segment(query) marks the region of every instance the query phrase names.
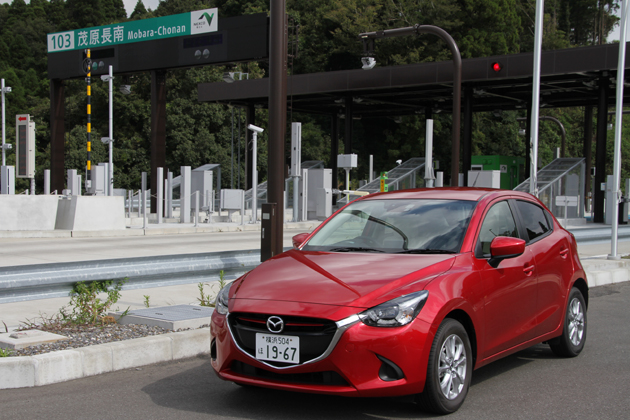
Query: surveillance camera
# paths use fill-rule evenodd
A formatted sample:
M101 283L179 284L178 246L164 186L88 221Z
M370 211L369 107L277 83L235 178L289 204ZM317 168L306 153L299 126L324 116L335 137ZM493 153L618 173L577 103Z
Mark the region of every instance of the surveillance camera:
M234 72L224 72L223 75L223 80L228 83L232 83L235 81L234 76Z
M111 141L113 142L113 139L109 140L111 139L108 137L102 137L101 140L102 143L107 144Z
M361 60L363 64L362 69L367 70L369 70L375 67L376 63L375 59L372 57L362 57Z
M247 128L252 131L254 131L258 133L262 133L264 130L264 129L259 127L252 124L249 124Z
M400 159L395 162L399 165L403 164L402 163L402 159L401 161Z
M131 92L131 85L121 85L120 88L120 92L126 95L129 95Z

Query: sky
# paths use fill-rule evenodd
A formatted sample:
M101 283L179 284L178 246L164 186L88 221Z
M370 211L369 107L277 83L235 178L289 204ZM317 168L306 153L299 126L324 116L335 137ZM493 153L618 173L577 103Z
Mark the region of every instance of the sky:
M128 16L130 16L133 11L138 0L123 0L124 6ZM147 9L155 10L159 4L160 0L142 0L145 7ZM0 0L0 3L11 3L13 0ZM30 3L30 0L25 0L26 3Z

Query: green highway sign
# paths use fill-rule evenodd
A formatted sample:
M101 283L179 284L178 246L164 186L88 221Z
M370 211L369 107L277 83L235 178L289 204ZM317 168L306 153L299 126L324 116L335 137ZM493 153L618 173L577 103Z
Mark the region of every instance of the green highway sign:
M162 39L172 37L214 32L218 31L218 8L209 9L162 17L108 25L49 34L47 36L48 53L108 46L129 43Z

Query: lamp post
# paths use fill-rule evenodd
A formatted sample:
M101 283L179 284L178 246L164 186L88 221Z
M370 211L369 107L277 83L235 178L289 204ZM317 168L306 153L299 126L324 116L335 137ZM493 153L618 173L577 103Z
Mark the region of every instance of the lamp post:
M461 107L461 90L462 66L461 55L457 45L451 35L441 28L430 25L422 25L416 24L415 26L379 31L362 33L358 36L363 40L365 51L370 54L373 52L373 40L379 38L418 35L422 33L429 33L437 36L447 43L453 56L453 63L454 67L453 82L452 145L451 166L451 186L458 186L459 180L459 162ZM376 64L374 58L370 57L362 57L363 69L368 70L373 68Z
M539 121L551 121L555 123L560 127L561 133L561 148L560 157L565 157L566 141L566 131L564 126L559 120L554 117L548 116L539 116ZM516 121L527 121L527 118L523 117L519 117ZM524 131L522 134L525 135ZM520 135L520 129L519 132Z
M618 204L621 198L620 180L621 176L621 138L623 126L622 116L623 110L624 79L626 56L626 39L627 33L628 1L621 1L620 44L619 42L618 62L616 92L616 113L614 143L613 176L613 182L612 191L614 195L611 235L611 252L606 258L617 261L621 257L617 254L618 248L618 217L619 211Z
M109 75L105 75L101 76L101 79L109 83L109 137L101 138L101 141L108 144L109 149L108 182L108 195L113 197L113 127L113 78L114 80L113 71L113 66L109 65Z

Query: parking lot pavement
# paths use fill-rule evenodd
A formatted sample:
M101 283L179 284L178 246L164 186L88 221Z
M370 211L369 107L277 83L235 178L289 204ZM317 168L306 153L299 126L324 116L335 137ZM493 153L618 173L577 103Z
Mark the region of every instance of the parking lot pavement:
M121 371L38 388L11 389L0 392L1 417L14 420L44 418L49 420L97 418L105 420L125 418L130 420L151 418L188 419L230 419L289 420L346 419L350 420L435 418L419 411L409 398L347 398L285 392L255 388L244 388L219 380L213 373L207 357L198 357ZM578 357L566 359L555 357L546 345L535 346L474 371L472 385L466 401L459 411L447 417L454 420L525 420L536 419L599 420L628 418L630 407L626 391L630 368L627 358L630 338L627 327L627 303L630 299L630 283L598 287L592 290L588 311L588 336L584 350Z

